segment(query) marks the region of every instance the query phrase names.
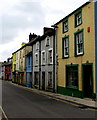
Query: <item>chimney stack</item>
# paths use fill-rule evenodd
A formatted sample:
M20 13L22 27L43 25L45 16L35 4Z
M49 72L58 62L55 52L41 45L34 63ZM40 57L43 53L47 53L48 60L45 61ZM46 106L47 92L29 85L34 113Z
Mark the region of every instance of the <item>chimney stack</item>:
M49 32L53 32L53 29L51 28L44 27L43 32L45 34Z
M30 32L29 38L29 42L35 38L37 37L37 35L33 33L32 35Z

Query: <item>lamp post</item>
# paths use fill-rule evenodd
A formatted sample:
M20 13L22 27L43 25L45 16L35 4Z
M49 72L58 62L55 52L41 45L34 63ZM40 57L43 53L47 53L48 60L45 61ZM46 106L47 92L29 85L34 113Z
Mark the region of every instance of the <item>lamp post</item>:
M53 43L53 92L57 91L55 90L56 88L56 76L55 78L56 72L56 36L55 38L56 34L56 29L58 28L57 25L52 25L51 27L55 28L54 29Z

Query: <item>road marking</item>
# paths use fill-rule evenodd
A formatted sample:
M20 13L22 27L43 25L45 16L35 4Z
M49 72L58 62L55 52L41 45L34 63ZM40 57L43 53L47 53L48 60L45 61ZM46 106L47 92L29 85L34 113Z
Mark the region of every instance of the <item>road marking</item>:
M0 108L6 120L8 120L8 118L4 111L2 107L0 105Z

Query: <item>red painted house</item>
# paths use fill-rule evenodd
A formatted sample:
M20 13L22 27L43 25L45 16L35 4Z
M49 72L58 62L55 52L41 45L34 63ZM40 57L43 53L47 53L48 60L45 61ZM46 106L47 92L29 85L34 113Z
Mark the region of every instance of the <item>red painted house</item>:
M2 79L5 80L12 80L12 58L8 58L6 63L6 61L5 60L2 66Z

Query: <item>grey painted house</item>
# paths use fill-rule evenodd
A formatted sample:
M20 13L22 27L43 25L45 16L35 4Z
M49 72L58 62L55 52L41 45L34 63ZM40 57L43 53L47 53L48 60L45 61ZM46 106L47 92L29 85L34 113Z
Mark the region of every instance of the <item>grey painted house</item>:
M39 86L40 82L39 77L40 79L39 75L40 71L39 68L40 60L39 62L39 57L40 53L39 55L40 50L39 49L40 45L39 40L40 40L40 36L38 36L34 34L32 35L35 35L34 38L31 36L31 39L29 43L27 44L30 46L32 46L32 87L40 89L38 88L40 88L40 84Z
M41 80L40 85L41 87L40 88L44 90L46 90L55 91L56 89L56 52L55 50L57 49L53 47L56 45L52 45L57 43L52 41L55 39L54 34L54 29L48 28L44 28L44 34L45 35L41 36L41 77L40 82ZM55 56L55 61L53 61L53 60Z
M55 92L57 87L56 82L56 40L54 34L55 36L55 32L54 29L50 28L44 28L44 32L42 36L38 36L29 43L27 44L32 45L32 87L39 89L52 91Z
M40 58L39 60L40 57L39 46L40 48L39 44L40 46L39 41L36 41L33 45L32 49L33 55L33 84L32 82L33 86L33 87L38 88L40 87L40 79L39 81L40 76L39 78L40 72L39 67L40 69L39 65L40 63L39 62ZM39 40L38 38L37 40Z

